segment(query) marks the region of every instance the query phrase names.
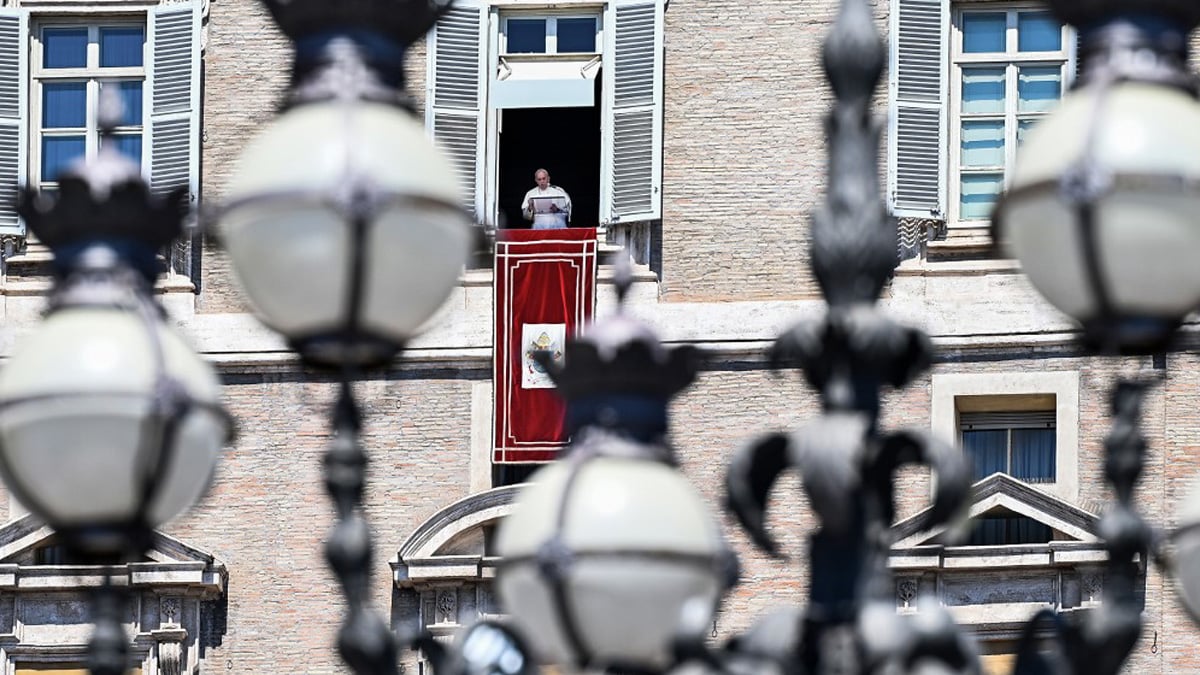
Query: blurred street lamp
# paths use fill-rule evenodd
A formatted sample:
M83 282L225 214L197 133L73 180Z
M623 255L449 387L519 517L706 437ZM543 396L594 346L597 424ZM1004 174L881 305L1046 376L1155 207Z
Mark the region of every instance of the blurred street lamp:
M619 311L596 324L566 346L562 365L542 355L541 361L565 400L572 441L563 458L538 472L520 494L514 509L498 531L497 549L502 561L496 582L501 603L542 660L575 667L630 672L662 672L675 662L675 648L678 641L702 641L724 591L736 581L736 562L698 493L673 467L673 453L667 438L668 403L694 379L697 363L692 347L664 348L650 328ZM616 281L621 304L632 280L624 258Z
M349 2L265 0L279 25L297 47L292 84L283 113L254 138L243 152L220 215L220 232L246 293L263 322L284 335L307 362L326 365L378 366L389 361L435 312L454 289L477 236L470 217L461 207L455 171L449 159L433 145L403 89L403 59L406 46L426 33L444 6L422 0L381 0Z
M231 438L232 420L219 403L220 383L213 369L166 326L162 309L152 298L152 286L159 270L158 252L179 236L186 189L160 199L150 193L137 164L120 154L110 135L122 116L115 94L102 102L99 119L102 130L101 149L94 160L78 162L60 176L57 195L24 191L19 208L31 231L54 252L55 285L45 321L24 339L0 372L0 470L8 487L30 512L51 526L75 560L136 562L149 545L153 529L186 510L207 491L221 447ZM106 585L96 596L96 627L89 659L93 674L122 674L128 666L128 642L124 630L126 592Z
M241 283L262 322L283 335L308 365L334 371L341 386L332 421L335 436L325 456L325 482L339 518L325 544L326 557L343 587L348 612L339 634L339 651L351 670L361 675L398 674L397 640L385 622L368 607L373 554L370 530L361 511L367 459L360 437L362 419L351 386L363 369L387 366L452 293L479 233L462 207L453 165L428 137L403 87L405 49L427 33L448 4L422 0L263 0L274 19L296 48L291 87L282 111L245 149L223 206L216 213L219 229Z
M1080 55L1082 70L1077 86L1051 115L1033 128L1019 152L1012 185L998 205L993 220L996 241L1006 241L1037 289L1060 310L1082 323L1086 342L1104 351L1145 353L1163 348L1184 316L1200 306L1200 228L1195 224L1200 203L1200 85L1188 65L1188 35L1200 22L1200 4L1186 0L1119 0L1107 1L1052 0L1049 4L1061 20L1078 27L1082 41Z

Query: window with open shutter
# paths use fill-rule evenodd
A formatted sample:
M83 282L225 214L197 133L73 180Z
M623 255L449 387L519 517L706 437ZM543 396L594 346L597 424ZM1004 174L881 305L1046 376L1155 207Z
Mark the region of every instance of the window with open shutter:
M606 9L605 26L603 117L601 183L601 220L607 223L653 220L661 217L663 63L664 3L660 0L611 0Z
M199 199L200 83L200 4L194 1L189 3L162 6L151 11L149 17L149 52L151 60L147 78L150 104L149 145L150 186L153 192L161 194L183 187L187 187L191 206L195 207ZM170 264L177 273L192 274L192 252L191 241L179 241L170 253Z
M22 9L0 8L0 235L24 235L24 225L13 208L18 188L26 182L28 140L24 114L27 109L28 65L28 15Z
M488 15L487 5L476 0L457 0L454 4L438 21L429 38L428 49L431 56L428 61L426 123L435 139L453 159L463 197L463 205L480 220L484 220L485 133Z
M895 214L902 217L943 218L945 211L946 139L945 126L946 58L948 46L949 0L892 0L891 61L889 89L891 94L888 188L890 206Z

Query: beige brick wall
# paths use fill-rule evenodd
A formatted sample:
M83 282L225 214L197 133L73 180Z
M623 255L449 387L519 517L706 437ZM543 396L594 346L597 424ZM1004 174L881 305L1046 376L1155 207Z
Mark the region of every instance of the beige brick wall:
M820 63L820 41L828 30L838 3L832 1L747 3L740 0L704 0L672 4L666 14L666 49L662 251L663 265L663 298L670 301L805 298L818 294L808 266L809 215L821 199L826 162L823 115L832 101ZM880 28L885 25L887 2L875 2Z
M213 490L198 508L168 528L171 534L210 551L227 564L229 571L227 630L219 646L209 650L207 671L231 674L345 672L332 645L343 611L339 588L323 562L322 545L334 514L321 485L320 462L329 438L328 420L336 386L305 375L234 376L225 389L226 401L239 424L239 436L222 458ZM365 381L357 386L366 417L364 440L370 457L366 512L375 534L373 603L385 618L391 612L391 580L386 562L413 529L442 506L468 494L470 391L471 379L483 374L435 374L422 376L405 375Z

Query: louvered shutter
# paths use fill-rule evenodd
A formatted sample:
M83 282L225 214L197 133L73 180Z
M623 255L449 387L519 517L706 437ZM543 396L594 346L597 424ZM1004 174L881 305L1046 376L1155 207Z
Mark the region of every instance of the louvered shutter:
M181 187L188 188L190 207L197 207L200 194L199 178L200 96L200 13L198 1L189 3L166 5L151 10L149 17L149 51L151 60L148 75L149 123L145 147L149 147L149 182L153 193L163 194ZM186 237L177 242L169 254L171 267L176 272L192 275L192 248L190 240Z
M602 163L601 170L601 221L608 223L653 220L661 217L664 26L664 3L656 0L610 0L604 18Z
M486 83L487 79L486 57L487 5L476 0L456 0L451 8L437 22L428 42L429 64L427 79L427 100L426 123L434 138L451 157L455 166L464 206L480 221L484 220L485 134Z
M943 218L946 210L947 136L946 131L947 71L949 0L892 0L891 63L889 82L891 105L890 117L888 190L890 205L896 215L904 217Z
M28 108L28 57L29 51L28 16L24 9L0 8L0 235L24 236L25 228L14 207L18 188L26 183L28 141L26 119Z

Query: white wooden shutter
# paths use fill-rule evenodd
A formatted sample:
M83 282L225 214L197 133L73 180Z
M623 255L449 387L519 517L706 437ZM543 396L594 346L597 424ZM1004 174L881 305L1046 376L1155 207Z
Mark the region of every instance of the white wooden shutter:
M200 3L193 0L188 3L161 6L150 11L149 18L148 42L151 61L148 69L146 93L148 99L149 121L143 146L149 149L149 181L152 193L163 194L185 186L188 191L188 206L194 211L200 199L200 77L201 57ZM192 237L180 237L168 252L168 264L174 272L190 276L198 281L198 270L194 269Z
M150 185L153 192L162 193L184 186L189 188L190 200L194 207L199 198L200 72L200 16L198 2L160 6L150 11L149 44L151 63L148 71L149 125L145 146L149 147Z
M889 201L894 214L904 217L943 218L946 210L947 152L947 57L949 46L949 0L891 0L892 40L889 85L891 103L888 156L889 162L888 185Z
M601 168L601 222L608 223L661 219L664 29L664 2L660 0L610 0L604 18L602 163Z
M426 123L434 138L451 157L455 166L465 208L474 213L477 220L484 221L485 135L486 128L485 119L487 71L487 4L478 0L456 0L453 5L438 21L429 38L428 59Z
M28 128L27 122L28 100L28 58L29 52L28 15L24 9L0 8L0 235L12 235L23 236L25 232L24 224L15 211L14 205L19 187L26 185L28 160Z

